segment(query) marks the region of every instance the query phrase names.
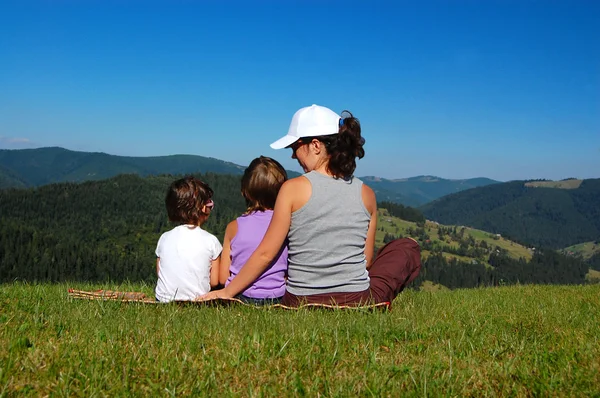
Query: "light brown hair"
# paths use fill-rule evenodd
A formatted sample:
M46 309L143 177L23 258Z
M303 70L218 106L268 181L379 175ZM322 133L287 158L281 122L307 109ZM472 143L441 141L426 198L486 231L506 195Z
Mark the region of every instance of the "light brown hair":
M274 208L277 195L282 185L287 179L287 173L280 163L273 159L268 157L260 156L252 161L245 171L241 181L241 191L246 201L247 209L247 213L254 211L262 211Z

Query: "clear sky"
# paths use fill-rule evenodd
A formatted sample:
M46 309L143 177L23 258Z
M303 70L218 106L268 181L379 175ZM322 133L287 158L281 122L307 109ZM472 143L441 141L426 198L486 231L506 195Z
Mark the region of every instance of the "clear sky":
M288 150L273 151L268 144L285 134L296 109L316 103L339 111L350 109L361 121L366 142L366 157L358 162L357 174L393 178L432 175L448 178L488 177L499 180L543 178L600 178L600 1L458 0L430 1L151 1L37 1L0 1L0 148L60 146L68 149L137 156L191 154L214 157L246 166L257 155L273 156L290 169L300 171Z

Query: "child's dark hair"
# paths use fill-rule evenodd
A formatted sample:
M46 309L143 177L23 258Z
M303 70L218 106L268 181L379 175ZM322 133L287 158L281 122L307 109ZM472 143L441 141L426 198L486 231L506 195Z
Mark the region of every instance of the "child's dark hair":
M359 120L352 115L349 111L343 111L338 134L323 136L302 138L302 142L310 142L311 139L316 139L324 144L330 157L328 165L328 171L336 178L348 179L353 176L356 166L356 158L362 159L365 154L363 147L366 140L361 135L361 128Z
M268 157L260 156L252 161L245 171L241 181L241 191L246 201L247 208L247 212L258 211L263 211L274 208L276 199L281 186L287 179L287 173L280 163L273 159Z
M200 225L200 221L210 213L203 212L203 208L211 199L214 191L204 182L192 176L189 176L173 182L168 189L165 201L168 217L171 222L185 224Z

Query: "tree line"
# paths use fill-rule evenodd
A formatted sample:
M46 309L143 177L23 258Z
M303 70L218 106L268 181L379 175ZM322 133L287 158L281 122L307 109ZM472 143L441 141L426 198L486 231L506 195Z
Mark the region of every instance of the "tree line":
M378 203L379 208L387 209L390 215L396 217L400 218L407 221L418 222L425 222L425 216L417 209L409 206L405 206L401 204L387 201L383 201Z
M441 284L451 289L458 288L468 288L486 286L496 286L516 284L582 284L586 283L585 277L588 271L588 266L581 260L563 255L555 251L549 250L541 250L533 255L533 258L529 261L509 257L506 253L495 253L490 256L488 262L492 264L491 268L480 262L468 262L460 261L455 258L448 260L440 253L434 253L425 260L421 273L414 282L417 286L426 280Z

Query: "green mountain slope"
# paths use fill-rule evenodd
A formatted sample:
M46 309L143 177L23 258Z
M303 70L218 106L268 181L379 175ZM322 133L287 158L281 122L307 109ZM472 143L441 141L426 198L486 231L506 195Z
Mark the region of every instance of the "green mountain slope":
M435 222L428 221L424 223L417 223L405 220L389 215L388 209L378 209L378 229L376 235L376 246L383 246L387 235L388 239L403 236L411 237L420 242L422 258L426 259L433 253L439 252L448 260L454 259L471 263L479 263L488 265L489 256L497 250L502 251L508 256L514 259L520 259L531 260L533 252L531 249L498 235L467 227L459 227L451 225L442 225Z
M444 179L432 176L420 176L404 179L391 180L370 176L360 177L366 184L373 188L377 195L378 200L383 201L391 201L403 204L409 206L419 206L446 195L462 191L476 187L499 183L497 181L486 178L477 178L457 180Z
M537 187L528 186L525 181L515 181L476 188L444 197L425 205L420 208L427 218L444 224L465 225L508 236L520 242L556 249L587 241L599 239L600 235L600 179L589 179L582 181L578 188L568 189Z
M21 184L8 180L4 183L4 187L15 186L38 186L58 182L77 182L109 178L119 174L138 174L143 176L165 174L183 174L203 172L211 172L223 174L243 174L244 167L216 159L191 155L177 155L157 157L130 157L111 155L103 153L93 153L72 151L57 147L19 150L0 150L0 167L9 172L20 177ZM4 174L0 168L0 177Z
M22 188L27 186L15 172L0 165L0 189L13 187L16 188Z
M470 287L517 283L584 283L586 279L591 281L595 278L594 263L586 263L574 256L568 256L552 250L528 248L499 235L463 226L443 225L432 221L410 222L391 216L387 209L379 208L376 241L377 247L399 237L411 237L420 243L423 266L419 275L413 283L423 289Z

